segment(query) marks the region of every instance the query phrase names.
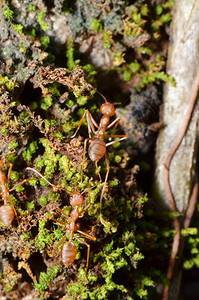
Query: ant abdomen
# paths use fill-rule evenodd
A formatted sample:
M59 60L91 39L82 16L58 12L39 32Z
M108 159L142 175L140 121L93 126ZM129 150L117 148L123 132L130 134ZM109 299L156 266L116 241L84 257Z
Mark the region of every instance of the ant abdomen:
M9 205L5 204L0 207L0 220L6 227L10 226L15 216L15 214L13 208Z
M75 258L76 258L77 250L76 245L72 242L69 241L69 242L64 243L62 250L62 261L65 266L66 267L67 267L74 262Z
M94 138L91 142L89 146L88 153L91 160L95 162L98 161L105 155L106 151L106 143L102 140L96 139Z

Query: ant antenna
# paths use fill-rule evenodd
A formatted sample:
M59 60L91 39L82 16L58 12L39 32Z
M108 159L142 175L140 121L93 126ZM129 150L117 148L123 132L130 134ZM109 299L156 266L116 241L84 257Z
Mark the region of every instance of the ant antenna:
M12 151L5 154L1 154L0 157L1 158L3 159L5 157L16 152L15 150Z
M103 98L106 103L108 102L105 96L96 89L94 90Z
M34 169L30 167L27 167L26 170L30 170L34 172L47 182L48 184L55 188L56 186L47 180L41 173Z
M121 102L113 102L115 103L111 103L114 105L121 105Z
M60 186L57 186L53 184L49 181L39 172L33 168L29 167L27 167L26 170L30 170L34 172L38 175L43 179L51 186L56 190L63 190L67 192L68 193L70 193L67 189Z

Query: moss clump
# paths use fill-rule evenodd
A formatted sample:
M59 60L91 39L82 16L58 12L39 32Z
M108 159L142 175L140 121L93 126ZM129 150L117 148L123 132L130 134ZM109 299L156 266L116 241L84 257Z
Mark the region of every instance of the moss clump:
M61 271L62 270L61 267L55 267L57 266L50 268L49 268L45 274L45 272L41 272L39 278L39 283L37 283L35 284L35 288L40 291L45 291L48 287L48 285Z
M50 27L44 22L45 13L43 10L41 11L37 14L37 21L41 27L43 31L47 31Z
M49 232L45 227L46 221L42 220L39 220L39 232L35 240L35 245L37 249L42 250L43 250L53 243L53 239L51 234Z
M24 159L25 160L29 162L32 160L32 155L37 152L38 146L37 141L32 141L34 142L31 142L28 146L26 150L24 150L22 154Z
M5 18L10 19L12 18L14 12L8 7L10 6L6 6L3 11L3 14Z
M90 23L89 28L91 31L98 32L102 31L102 26L101 22L97 19L93 19Z
M14 30L18 32L20 34L24 33L23 32L23 25L19 24L13 24L13 26Z

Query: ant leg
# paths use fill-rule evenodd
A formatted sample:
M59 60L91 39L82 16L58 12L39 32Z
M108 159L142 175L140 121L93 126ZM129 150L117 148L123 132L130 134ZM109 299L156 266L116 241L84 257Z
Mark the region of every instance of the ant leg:
M85 115L87 112L87 110L85 110L81 118L78 126L75 132L71 137L71 139L75 137L81 126Z
M70 218L63 210L58 207L57 206L57 210L59 210L69 221Z
M81 182L82 184L83 175L83 171L85 158L86 148L88 140L92 139L91 138L87 138L86 140L85 138L84 145L83 156L82 160L81 175Z
M74 138L79 130L82 124L83 120L86 114L87 119L88 127L89 138L91 134L91 127L94 134L95 133L95 129L94 127L95 125L97 129L98 127L98 125L94 119L91 114L88 110L85 110L81 118L78 126L75 132L71 137L72 138Z
M56 246L52 252L50 252L47 248L46 251L49 256L49 257L53 257L55 253L61 244L62 244L68 233L64 235Z
M89 261L90 251L90 245L84 241L79 238L75 236L76 239L80 242L87 246L87 255L86 266L85 273L86 281L89 282L87 277L87 273Z
M30 179L25 179L21 181L21 182L17 184L8 191L11 192L12 191L26 182L33 180L38 180L35 178L28 178Z
M118 140L113 141L106 144L106 148L107 147L111 145L117 143L115 142L119 142L126 139L127 138L129 137L126 135L109 135L111 136L106 136L106 138L110 138L109 137L113 138L120 137L120 139Z
M53 217L50 217L50 219L58 223L63 226L66 226L67 222L63 222L58 220ZM56 209L60 211L67 219L68 222L70 219L70 218L63 210L58 207Z
M106 186L106 185L108 178L110 167L109 168L109 163L107 155L107 153L105 153L105 157L107 168L107 170L104 183L102 191L100 198L100 220L103 225L106 225L106 222L103 220L102 215L102 202L104 193Z
M98 171L98 174L100 182L102 182L102 177L101 179L100 171ZM96 161L95 164L97 171L98 169L98 161Z
M18 216L16 210L9 194L9 202L13 210L17 220L18 226L20 224Z
M8 172L7 179L9 182L10 176L11 178L12 166L13 166L10 162L10 166Z
M91 138L91 132L93 132L96 136L95 126L98 130L99 126L98 125L89 111L87 111L87 116L88 130L89 138Z
M91 202L90 197L90 180L89 182L88 186L89 184L88 191L88 197L89 201L87 205L83 207L83 211L82 209L80 216L79 214L79 218L83 217L85 212L88 208L89 207ZM82 193L83 194L85 191Z
M115 125L112 132L113 134L119 124L120 118L119 116L118 118L117 118L107 126L107 129L111 128L114 124Z
M50 217L50 220L52 220L59 224L63 226L66 226L66 223L58 220L52 217Z
M75 230L82 235L84 237L94 241L96 240L96 238L80 230Z

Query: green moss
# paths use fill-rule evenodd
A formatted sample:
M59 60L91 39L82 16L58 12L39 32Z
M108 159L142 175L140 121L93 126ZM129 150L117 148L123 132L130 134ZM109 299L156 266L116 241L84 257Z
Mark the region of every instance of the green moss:
M1 128L1 131L2 135L7 135L8 133L8 129L6 128Z
M49 92L55 96L60 96L60 92L56 83L49 88Z
M75 103L73 100L69 99L68 99L65 101L65 105L69 108L71 108Z
M35 240L35 246L40 250L44 250L44 249L49 247L49 245L53 244L53 237L45 227L46 221L42 220L39 220L39 232Z
M57 192L51 191L48 193L48 199L51 201L55 202L59 201L59 194Z
M19 173L16 171L14 171L12 170L10 178L12 180L18 180L19 178Z
M133 62L128 65L128 66L132 73L135 73L139 71L140 69L140 64L137 62Z
M19 86L11 79L11 80L6 76L4 76L0 74L0 86L3 85L1 86L5 86L5 87L8 91L12 91L16 88L15 87Z
M103 39L105 43L104 44L105 48L110 49L112 45L112 33L109 31L104 31L102 34L102 39Z
M8 7L10 6L6 6L4 10L3 9L3 14L5 18L10 19L12 18L14 12Z
M116 155L114 160L115 160L116 163L120 163L122 159L121 156L117 155Z
M20 113L20 117L22 122L25 124L29 124L31 119L30 116L29 112L25 111L24 111Z
M12 140L9 144L8 147L10 150L13 149L17 148L19 144L18 143L16 140Z
M143 86L150 84L148 83L154 82L158 79L159 80L161 80L165 82L170 82L172 86L175 86L176 82L175 84L175 79L172 77L168 75L163 71L159 72L156 72L152 74L146 74L146 76L142 78L142 79L138 85L137 90L140 91L141 91L141 87L145 87Z
M130 80L132 75L130 71L126 70L125 70L123 74L123 77L124 81L129 81Z
M26 202L26 206L27 210L33 210L35 208L35 204L34 200L30 202Z
M50 43L50 37L48 36L42 36L40 39L42 47L44 50L47 49Z
M91 31L98 32L102 31L102 25L100 21L96 19L93 19L90 23L89 28Z
M24 33L23 32L23 25L19 24L13 24L13 26L14 30L18 32L20 34Z
M37 151L38 147L37 141L34 141L30 143L26 149L26 150L23 151L22 155L24 159L25 160L29 162L32 160L32 155Z
M38 202L41 204L39 205L45 206L47 203L47 197L43 196L41 196L38 200Z
M55 133L52 135L60 140L60 141L65 139L65 137L62 133L62 131L61 133L60 131Z
M75 68L76 64L76 62L74 60L74 41L72 36L69 36L67 42L67 49L66 53L67 61L67 67L71 70Z
M25 43L19 43L19 51L20 53L24 53L26 51L26 47Z
M44 18L45 14L43 10L39 12L37 16L37 21L41 27L43 29L41 30L47 31L50 27L44 22Z
M148 6L149 5L145 4L141 6L141 15L144 16L148 16L149 10Z
M35 37L36 37L36 30L34 28L32 29L31 30L29 33L30 36Z
M167 23L171 21L171 15L172 14L169 13L161 15L160 20L162 23Z
M182 236L197 235L198 233L198 229L194 227L195 228L190 228L192 227L185 229L181 229L181 234Z
M26 231L28 232L24 232L24 233L20 235L21 240L23 241L27 241L31 238L32 234L30 231Z
M39 283L34 284L35 288L40 291L43 291L47 289L48 288L48 284L61 272L62 268L57 266L55 266L50 268L49 268L45 274L45 272L41 272L39 278Z
M44 110L48 110L48 108L52 105L53 99L50 97L44 97L46 98L42 98L41 104L41 108Z
M35 11L37 9L35 5L31 4L28 4L28 10L31 11Z
M162 5L158 5L157 7L156 5L155 11L156 9L156 14L158 15L162 15L161 14L163 11L163 6Z

